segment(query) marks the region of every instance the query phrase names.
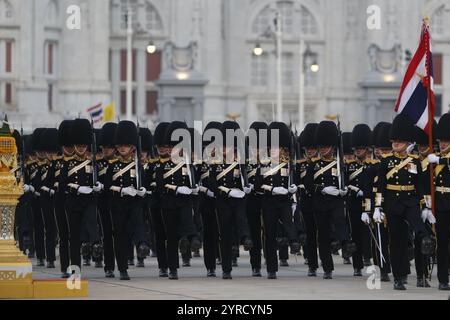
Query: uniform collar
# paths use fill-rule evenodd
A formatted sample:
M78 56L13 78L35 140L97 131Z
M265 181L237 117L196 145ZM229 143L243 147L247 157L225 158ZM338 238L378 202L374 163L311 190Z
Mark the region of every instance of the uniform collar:
M401 159L405 159L410 155L405 154L407 155L403 156L399 154L396 152L394 152L394 156L397 158Z
M123 163L130 163L135 160L134 159L133 157L128 158L130 159L125 159L121 156L118 156L118 160Z

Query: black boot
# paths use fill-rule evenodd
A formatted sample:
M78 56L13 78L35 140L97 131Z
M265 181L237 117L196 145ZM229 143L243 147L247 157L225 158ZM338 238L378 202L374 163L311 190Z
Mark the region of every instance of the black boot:
M55 265L53 261L47 261L47 266L45 267L50 268L55 268Z
M103 268L103 265L102 260L97 260L99 261L95 261L95 268Z
M41 267L42 265L42 267L45 266L45 262L44 259L38 259L37 262L36 266L37 266Z
M189 253L190 249L190 243L187 237L182 237L179 242L179 246L180 252L184 255Z
M136 266L136 267L143 268L145 267L144 260L143 258L138 258L138 260Z
M289 267L289 264L287 260L285 259L280 259L280 266L283 267Z
M83 266L90 266L91 264L90 257L83 257Z
M200 252L199 250L195 250L194 252L193 250L193 257L198 258L200 258L201 257Z
M439 290L448 291L450 290L450 287L448 283L439 283L439 287L438 288Z
M105 273L105 277L108 278L114 278L115 276L113 271L111 270L106 270Z
M367 267L372 265L371 260L370 258L364 258L364 266Z
M308 277L316 277L317 275L316 269L309 268L308 272L307 276L308 274Z
M350 258L344 258L343 260L343 264L346 265L351 265L352 264Z
M120 280L130 280L130 278L127 272L128 271L122 271L124 272L120 272Z
M361 269L354 269L354 273L353 276L358 277L362 277L362 274Z
M405 276L400 279L401 280L403 285L407 285L408 284L408 280L407 276Z
M197 237L195 237L191 239L190 245L190 249L192 252L196 252L197 251L202 247L202 245L200 241Z
M103 245L100 243L95 243L92 247L92 256L94 261L101 261L101 259L103 256Z
M381 272L381 282L389 282L391 281L389 276L387 272Z
M190 260L189 258L184 258L182 259L183 261L182 266L185 267L191 267Z
M223 272L222 279L226 280L230 280L232 279L231 272Z
M291 249L290 253L293 254L298 254L300 251L300 244L296 242L294 242L290 244L290 251Z
M134 259L128 259L128 266L134 266L135 264L134 263Z
M323 276L323 279L327 280L332 279L332 273L331 271L329 272L325 272Z
M251 239L249 238L245 238L243 242L243 247L245 251L251 251L249 250L253 248L253 243Z
M417 279L417 287L423 288L427 288L431 286L429 285L428 281L424 278L422 277Z
M232 260L232 266L234 267L238 267L237 257L234 257Z
M70 274L66 272L63 272L61 276L61 278L66 279L70 277Z
M252 272L252 277L262 277L261 272L261 270L259 269L253 269Z
M138 248L137 250L137 254L138 260L141 258L143 259L147 257L150 253L150 249L148 245L144 243L141 243Z
M172 269L174 270L170 270L169 275L170 276L168 276L170 280L178 280L178 274L176 269Z
M167 268L160 268L159 271L159 277L168 277L168 272Z
M406 288L401 279L397 279L399 280L394 280L394 290L399 290L403 291L407 289Z
M277 279L277 277L276 272L268 272L268 279Z
M211 269L207 270L207 277L214 277L214 278L216 277L216 273L214 269Z

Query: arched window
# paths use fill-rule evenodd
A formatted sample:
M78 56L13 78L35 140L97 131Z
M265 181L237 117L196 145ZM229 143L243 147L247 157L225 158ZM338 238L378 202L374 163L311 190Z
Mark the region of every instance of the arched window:
M46 14L46 23L49 24L53 24L57 22L58 20L58 6L56 0L50 0L47 7Z
M128 10L131 10L132 19L133 23L133 28L135 28L136 27L138 23L137 18L138 0L120 0L120 5L121 29L126 30L127 28L127 20Z
M446 32L445 27L445 20L446 16L445 5L442 5L433 13L431 17L430 28L431 32L436 35L442 36Z
M298 6L292 1L279 1L274 4L269 4L261 10L252 23L252 31L255 36L259 36L264 33L267 29L273 25L273 20L275 17L275 11L279 11L282 17L283 29L283 34L287 37L297 37L301 35L316 35L318 32L318 28L317 21L308 9L304 6Z
M144 25L146 30L151 31L160 31L162 30L162 26L161 17L160 17L158 12L152 4L147 1L146 0L145 11L146 13L145 18L146 20Z
M0 21L8 21L12 20L14 15L13 8L10 2L6 0L0 0Z
M156 8L149 1L127 0L120 0L120 5L121 29L126 31L127 27L127 15L129 8L131 11L133 22L133 28L139 25L142 28L146 30L151 32L160 31L163 29L162 25L162 21L160 16ZM140 12L145 9L144 13Z

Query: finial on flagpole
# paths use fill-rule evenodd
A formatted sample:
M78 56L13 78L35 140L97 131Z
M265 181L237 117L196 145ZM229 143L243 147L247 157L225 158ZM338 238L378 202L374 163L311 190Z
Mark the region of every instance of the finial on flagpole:
M428 15L424 15L423 19L423 23L427 26L429 26L429 22L430 20Z

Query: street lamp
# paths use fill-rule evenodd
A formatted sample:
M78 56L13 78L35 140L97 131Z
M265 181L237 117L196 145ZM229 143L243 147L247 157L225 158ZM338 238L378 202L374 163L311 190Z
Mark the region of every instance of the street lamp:
M283 103L282 80L282 35L283 37L282 28L282 19L280 11L276 11L276 16L274 20L275 30L274 32L269 25L268 29L260 36L267 38L274 38L276 43L276 66L277 100L277 114L276 119L280 122L282 121L283 109ZM265 52L258 41L253 49L253 54L256 56L260 56Z
M156 47L156 46L153 41L150 41L147 47L147 51L149 54L153 54L155 53L157 48Z
M309 45L304 51L305 42L301 37L300 42L299 58L300 56L299 71L299 108L298 112L299 130L303 130L305 123L304 99L305 95L305 74L308 67L307 64L312 57L313 61L309 67L310 71L314 73L319 72L320 67L317 61L317 54L311 51Z

